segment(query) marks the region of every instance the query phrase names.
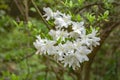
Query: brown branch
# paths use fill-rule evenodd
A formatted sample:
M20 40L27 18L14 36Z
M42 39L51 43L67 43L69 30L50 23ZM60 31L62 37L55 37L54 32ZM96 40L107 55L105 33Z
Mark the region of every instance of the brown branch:
M79 13L80 11L84 9L89 8L95 5L103 5L105 3L100 3L97 2L93 3L86 5L81 8L76 9L75 13Z
M32 54L27 55L24 57L23 57L17 61L15 62L19 63L20 62L33 56L35 53L30 53Z
M95 48L92 53L88 56L89 58L89 62L86 62L84 65L84 70L83 68L84 72L84 77L83 75L84 79L85 80L89 80L90 74L91 65L93 62L94 58L96 55L96 54L106 39L113 30L115 28L119 26L120 24L120 23L108 23L105 25L106 27L101 33L101 39L100 43L101 45Z
M52 58L46 55L44 55L44 57L55 63L64 70L66 71L66 70L61 64L57 62Z
M2 62L6 63L7 62L11 62L20 63L21 61L25 61L24 60L29 58L33 56L35 53L30 53L32 54L26 55L23 57L17 60L18 59L12 58L9 60L3 59Z
M81 10L89 8L95 5L104 5L106 3L100 2L97 2L93 3L86 5L79 9L79 7L75 12L75 13L79 13ZM118 2L119 3L115 2L110 3L114 5L120 6L120 3Z
M31 0L31 1L39 15L40 15L40 17L42 20L46 25L49 30L51 29L49 25L43 17L40 11L33 0Z
M28 7L28 0L24 0L25 12L25 18L26 24L28 21L29 14Z
M23 15L24 17L24 8L19 1L20 0L14 0L15 3L19 10L22 16Z

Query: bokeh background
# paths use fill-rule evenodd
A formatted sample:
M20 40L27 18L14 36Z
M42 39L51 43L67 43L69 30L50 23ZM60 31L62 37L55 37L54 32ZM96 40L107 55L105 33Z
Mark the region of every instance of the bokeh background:
M0 0L0 80L120 80L120 0ZM70 14L72 15L72 19L76 21L80 21L85 20L86 24L85 24L88 28L90 25L99 27L100 31L99 34L102 40L101 41L101 46L97 47L95 51L93 51L93 57L92 54L91 52L90 59L91 62L89 67L85 68L85 74L83 70L84 67L82 66L81 69L74 71L70 68L64 68L63 65L58 63L50 57L49 56L35 55L36 50L33 45L33 43L35 40L37 35L44 33L44 34L48 32L48 30L40 15L36 9L35 7L36 5L42 15L44 14L43 9L42 11L43 7L49 7L53 9L54 11L59 10L65 13ZM48 24L53 26L53 24L49 22L48 23ZM85 64L89 64L89 62L86 62ZM81 64L81 65L85 65L83 64L85 63ZM84 78L79 78L82 77Z

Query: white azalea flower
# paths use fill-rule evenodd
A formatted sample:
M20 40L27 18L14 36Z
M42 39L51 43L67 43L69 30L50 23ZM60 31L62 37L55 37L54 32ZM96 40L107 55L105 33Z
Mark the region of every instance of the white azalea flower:
M66 54L68 50L65 45L60 43L59 45L58 43L58 54L61 55Z
M76 56L76 57L80 63L85 62L83 61L88 61L89 59L86 54L80 54L77 50L75 54Z
M83 25L85 23L83 22L72 22L73 26L72 24L72 30L73 28L74 32L76 32L81 35L84 34L86 34L86 31Z
M37 36L37 40L33 43L36 49L37 49L36 54L37 54L52 55L52 56L56 61L61 63L64 64L64 67L68 67L67 66L71 67L75 70L78 67L80 67L80 63L84 63L82 62L87 61L90 59L87 56L88 54L92 52L94 46L95 48L98 44L99 45L100 38L96 36L97 32L97 30L93 29L92 28L92 32L88 34L87 35L86 30L84 26L84 22L73 22L70 15L65 15L67 14L62 13L59 11L53 12L49 7L47 8L43 8L44 12L45 10L45 15L42 16L47 17L46 20L52 19L54 22L55 26L55 30L51 29L48 33L52 38L54 40L45 39L41 39L41 37L39 36ZM71 28L73 30L69 31L67 30ZM59 40L60 38L60 42Z
M63 15L60 11L56 10L58 11L54 12L54 16L53 14L54 19L62 16Z
M55 49L56 51L54 44L57 42L53 41L48 40L43 47L44 47L44 54L46 54L46 51L48 55L52 55L56 53Z
M92 50L92 46L96 47L96 46L101 44L99 44L100 38L98 37L96 37L97 31L94 29L92 29L92 33L88 34L87 36L89 39L90 47Z
M67 38L69 34L68 33L67 31L61 30L55 30L57 31L53 30L50 30L49 34L52 36L54 40L58 40L60 37L64 42L65 38Z
M79 41L75 41L74 44L75 49L81 54L85 54L86 55L92 52L91 51L91 50L86 47L88 46L83 46L81 42L78 40Z
M76 66L80 67L79 60L77 58L75 53L73 52L75 51L71 51L71 53L70 53L65 56L64 57L62 63L64 63L64 67L66 67L68 64L68 66L73 68L74 70Z
M69 36L73 38L78 39L80 37L79 33L73 31L69 33Z
M68 28L69 25L71 25L71 16L63 14L64 15L59 16L61 17L56 17L55 20L55 22L54 22L56 26L56 27L61 29L63 27Z
M92 38L92 43L90 44L94 44L92 45L96 47L98 45L99 45L100 38L98 37L96 37L97 31L94 29L92 29L92 33L87 35L91 40Z
M82 35L80 41L82 45L86 45L88 48L90 45L90 40L87 35Z
M53 12L49 7L45 8L44 6L43 10L45 11L45 15L43 15L43 17L47 17L46 20L50 20L48 19L53 18L54 13Z
M42 49L45 44L45 42L48 40L43 39L42 40L40 36L37 36L37 38L36 42L33 43L33 44L37 50L36 54L40 53Z
M83 61L88 61L89 60L87 56L83 54L81 54L78 52L71 51L71 53L70 53L65 56L64 57L62 61L63 64L64 62L64 66L65 68L68 64L69 67L71 67L75 70L76 67L80 67L80 63L85 62Z
M74 47L73 42L69 41L67 41L64 45L64 46L67 50L69 52L75 49L75 45Z

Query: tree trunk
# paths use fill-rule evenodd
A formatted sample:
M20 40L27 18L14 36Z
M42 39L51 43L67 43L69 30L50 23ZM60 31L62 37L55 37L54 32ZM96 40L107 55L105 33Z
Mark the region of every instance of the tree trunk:
M83 71L79 71L78 70L77 75L78 80L90 80L90 74L91 66L95 57L95 56L99 50L103 43L109 35L113 30L115 28L120 25L120 23L110 23L110 22L104 25L106 26L104 30L101 31L101 37L100 35L101 38L100 45L95 48L94 49L90 55L88 55L89 59L89 61L84 63L82 69L81 70Z

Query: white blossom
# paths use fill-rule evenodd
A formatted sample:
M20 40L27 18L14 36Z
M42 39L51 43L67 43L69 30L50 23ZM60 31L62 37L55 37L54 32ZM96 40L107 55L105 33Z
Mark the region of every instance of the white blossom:
M91 52L90 48L89 50L87 46L83 46L81 42L79 40L74 42L74 47L80 54L84 54L87 55L87 54L91 53Z
M86 33L86 29L83 21L79 22L75 22L71 20L71 16L67 14L63 13L62 13L59 11L53 12L49 7L47 8L43 8L44 12L45 10L45 15L42 16L46 17L46 21L47 20L53 19L52 20L55 25L55 29L52 29L47 33L53 38L51 39L44 38L44 39L39 36L37 36L37 40L33 43L36 49L37 49L36 54L38 54L51 55L56 61L61 63L64 64L64 67L72 67L74 70L78 67L80 67L80 64L84 62L89 60L90 59L86 56L92 52L93 48L99 45L100 38L98 37L97 36L97 30L94 29L93 28L91 33ZM68 31L69 28L73 29L70 31Z
M71 25L71 16L69 15L62 14L61 16L57 17L55 17L55 22L54 22L57 28L62 28L63 27L68 28L69 25Z
M84 25L84 22L72 22L73 25L72 28L74 31L75 32L81 35L86 33L86 31L83 25Z
M68 33L67 31L61 30L50 30L49 34L52 36L54 40L58 40L60 37L62 40L66 40L64 39L67 38L69 34Z
M55 14L53 15L54 19L62 16L63 14L59 11L58 10L52 14Z
M48 40L43 39L42 40L40 36L37 36L37 38L36 42L33 43L35 47L37 50L36 54L40 53L42 50L44 45L46 44L44 43ZM41 54L42 54L43 53L41 53Z
M71 53L67 54L64 58L62 62L63 64L64 62L64 66L65 68L68 64L68 66L73 68L74 70L76 66L80 67L79 60L77 58L77 54L73 52L75 51L71 51Z
M98 45L99 45L100 38L98 37L96 37L97 31L98 30L92 29L92 33L87 35L90 40L91 38L91 43L90 41L91 45L92 45L96 47Z
M53 12L49 7L45 8L44 6L43 10L45 11L45 15L43 15L43 17L47 17L46 20L50 20L48 19L53 18L54 13Z

